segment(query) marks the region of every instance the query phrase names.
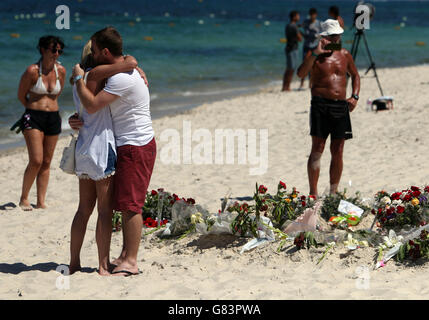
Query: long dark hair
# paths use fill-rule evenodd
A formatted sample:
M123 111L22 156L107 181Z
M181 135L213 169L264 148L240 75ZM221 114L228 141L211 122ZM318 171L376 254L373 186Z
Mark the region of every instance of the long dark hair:
M41 50L42 48L47 49L49 48L51 44L53 44L55 49L58 44L59 44L62 50L65 46L63 40L59 37L51 35L45 35L47 36L42 36L39 40L37 47L38 51L39 49L40 54L42 54Z

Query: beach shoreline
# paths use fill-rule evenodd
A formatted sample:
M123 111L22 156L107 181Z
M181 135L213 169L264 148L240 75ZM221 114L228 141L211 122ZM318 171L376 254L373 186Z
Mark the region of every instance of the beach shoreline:
M291 243L280 253L275 252L279 243L273 242L240 255L241 247L249 240L232 236L202 236L194 234L180 240L161 241L154 235L142 237L138 260L142 274L135 277L101 277L96 273L97 255L95 236L97 213L93 213L90 219L81 257L84 270L70 277L70 289L57 289L56 282L59 276L58 267L69 263L70 228L78 203L78 179L74 176L63 173L59 167L62 150L70 141L65 137L59 140L52 163L47 198L48 209L23 212L18 206L22 177L27 161L27 153L18 151L0 155L0 185L3 191L0 202L0 223L4 232L0 233L0 298L9 299L265 299L429 299L429 291L426 281L429 263L406 265L391 260L382 268L374 270L375 248L362 248L349 253L345 247L332 248L320 265L315 265L326 248L295 251ZM149 189L163 188L181 197L192 198L211 213L218 213L222 198L230 191L232 199L247 199L253 195L256 182L265 185L270 193L275 193L279 180L284 181L289 191L295 186L303 195L309 194L306 165L311 145L309 133L309 110L311 94L309 90L282 93L279 87L270 87L248 95L203 104L186 112L153 120L158 153ZM412 67L377 69L385 95L394 96L394 110L375 113L366 110L366 99L381 96L374 78L362 78L360 98L357 109L351 114L354 138L346 143L344 154L344 168L340 188L347 188L350 195L359 190L364 198L371 198L379 190L394 191L415 185L420 186L429 183L429 165L427 159L429 140L427 132L429 125L429 84L427 80L429 65L421 65ZM251 175L248 170L255 166L251 163L238 164L236 153L232 164L201 164L184 162L183 151L187 146L184 129L190 124L191 135L201 128L213 136L216 129L268 130L267 171L259 175ZM166 147L174 141L168 138L168 132L178 132L181 159L178 164L165 162ZM321 161L319 188L321 194L329 185L329 167L330 155L328 142ZM117 232L112 235L111 256L116 258L122 247L122 234ZM361 288L357 285L361 268L367 271L371 282L367 288ZM194 153L199 141L190 138L190 146ZM34 204L36 192L34 185L30 193L30 200ZM364 227L369 221L362 221Z

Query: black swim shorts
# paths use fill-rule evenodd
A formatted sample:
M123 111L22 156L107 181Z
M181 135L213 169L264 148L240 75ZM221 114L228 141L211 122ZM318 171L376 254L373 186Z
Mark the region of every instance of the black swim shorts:
M310 135L320 137L326 139L330 133L332 139L352 139L352 130L348 102L344 100L333 100L315 96L312 97L310 115Z
M50 112L42 111L38 110L26 109L21 119L21 130L23 131L27 129L37 129L41 131L46 135L59 135L61 132L61 125L62 123L60 115L58 111Z

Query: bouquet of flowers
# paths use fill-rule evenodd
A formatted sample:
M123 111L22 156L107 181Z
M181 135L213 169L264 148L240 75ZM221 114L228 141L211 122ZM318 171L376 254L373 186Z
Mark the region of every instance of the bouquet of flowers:
M176 194L164 191L163 187L156 190L152 190L149 192L147 192L145 203L142 209L142 214L144 219L151 218L156 221L160 215L164 219L171 220L172 216L171 215L173 205L177 201L182 200L190 204L195 204L195 200L192 198L181 198Z
M323 202L321 213L322 218L329 222L330 225L343 229L347 229L351 226L357 225L367 212L369 212L370 208L364 204L359 192L356 192L354 197L347 197L346 193L346 189L342 192L338 192L335 194L326 196ZM347 201L347 202L359 207L365 212L359 217L353 214L341 214L338 210L341 200Z
M303 195L299 196L300 191L297 191L295 187L292 188L292 192L288 193L286 184L284 182L280 181L277 188L277 193L272 198L271 202L273 207L271 213L273 224L277 227L281 227L286 221L290 220L294 220L303 213L306 208L310 208L314 206L315 202L315 197L311 195L307 197L308 196Z
M422 189L416 186L411 186L410 188L390 194L385 191L378 192L375 196L375 200L374 207L371 212L375 215L381 228L387 228L400 229L407 225L414 227L424 225L426 224L428 219L429 197L429 186L427 186Z
M412 260L416 260L419 258L424 258L429 259L429 232L425 230L422 230L420 235L418 238L408 241L400 247L397 258L401 262L410 257Z

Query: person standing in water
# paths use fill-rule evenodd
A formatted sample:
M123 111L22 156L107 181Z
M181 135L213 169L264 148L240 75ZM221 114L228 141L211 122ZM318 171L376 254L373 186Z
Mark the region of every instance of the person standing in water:
M22 189L19 205L23 210L28 211L33 209L28 198L30 190L35 180L37 187L37 202L35 208L47 208L45 203L50 171L50 165L61 129L61 118L59 112L58 99L63 89L66 76L66 69L58 63L57 59L63 52L64 44L60 37L48 35L39 39L38 47L41 57L39 61L29 66L21 77L18 92L18 98L26 109L21 119L21 127L27 146L29 161L24 173Z

